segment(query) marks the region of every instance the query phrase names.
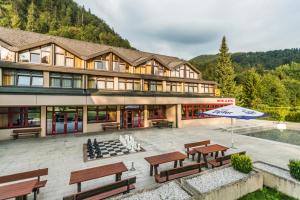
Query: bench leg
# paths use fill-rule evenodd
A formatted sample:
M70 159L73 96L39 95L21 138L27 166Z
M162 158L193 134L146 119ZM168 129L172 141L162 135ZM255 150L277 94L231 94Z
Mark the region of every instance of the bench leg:
M197 160L198 163L200 163L201 157L201 153L198 153Z
M218 150L215 154L215 158L217 158L219 153Z
M222 153L222 156L225 156L225 151L220 152Z
M77 183L77 192L81 192L81 183Z
M208 155L204 154L203 155L203 156L206 168L208 168L207 156L206 158L206 156Z
M120 181L121 179L122 173L117 173L116 176L116 181Z
M177 168L178 161L176 161L178 160L174 161L174 168Z
M191 154L192 156L192 161L196 160L195 159L195 154Z
M183 165L183 160L181 160L179 162L181 168Z
M37 190L35 190L34 193L34 200L38 199L37 198Z
M158 166L160 165L155 165L154 168L154 172L156 176L158 173Z
M150 165L150 176L153 176L153 165Z

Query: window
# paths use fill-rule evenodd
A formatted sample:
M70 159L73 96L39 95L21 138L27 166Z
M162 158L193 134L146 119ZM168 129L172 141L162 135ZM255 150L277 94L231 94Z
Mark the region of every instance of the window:
M113 71L120 72L128 72L128 68L126 68L126 64L122 62L118 61L113 61Z
M165 119L166 117L166 106L164 105L148 105L148 119Z
M94 68L97 70L106 70L107 72L108 68L108 61L102 60L97 60L95 61L94 62Z
M225 106L230 105L228 104L183 104L182 107L182 119L186 120L191 119L212 118L211 117L213 116L210 116L202 114L202 113L207 111L210 110Z
M54 73L50 73L50 87L61 88L81 88L82 80L82 79L81 75L72 74Z
M40 125L40 107L0 107L0 129L9 128L16 128L35 127L39 127Z
M163 76L164 76L164 67L160 65L155 60L153 65L154 71L154 75Z
M42 87L43 85L43 73L38 71L34 71L18 70L8 70L4 69L3 72L3 86L16 86L35 87Z
M181 92L181 83L177 82L167 82L166 85L166 91L169 92Z
M119 79L119 90L134 90L138 91L142 89L141 88L140 80L128 79Z
M10 61L14 61L15 59L15 53L11 51L9 51L9 50L5 48L0 46L0 60Z
M116 122L117 120L117 106L88 106L88 123L93 123L110 122Z
M215 86L211 84L203 84L201 85L203 93L210 94L214 94Z
M109 90L113 90L114 88L114 79L110 77L89 77L88 84L88 88L93 89Z
M32 49L22 52L19 53L19 60L20 62L24 62L39 63L50 64L51 46L42 46L44 47Z
M160 81L144 81L144 91L149 91L156 92L154 91L161 92L163 91L162 86L162 82Z
M185 92L192 93L198 93L198 84L194 83L185 83Z
M75 67L75 59L76 61L76 67L79 68L81 67L81 63L79 58L75 57L74 55L63 49L58 46L55 46L55 65L58 66Z

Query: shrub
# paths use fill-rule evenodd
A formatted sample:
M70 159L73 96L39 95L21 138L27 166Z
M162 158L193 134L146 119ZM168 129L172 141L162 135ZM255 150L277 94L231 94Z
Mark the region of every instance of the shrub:
M285 120L287 121L296 122L300 122L300 112L298 112L292 111L294 112L290 112L290 113L286 115Z
M300 160L290 160L289 164L288 165L290 172L291 176L296 179L300 181Z
M234 169L241 172L246 173L250 173L252 171L253 167L252 161L250 157L246 155L243 155L235 154L231 156L231 162Z

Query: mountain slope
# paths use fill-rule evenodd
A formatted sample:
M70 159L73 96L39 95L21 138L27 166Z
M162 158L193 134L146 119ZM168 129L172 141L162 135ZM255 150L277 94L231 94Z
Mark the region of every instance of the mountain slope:
M41 33L60 36L75 39L120 47L132 48L128 40L124 39L110 27L101 19L87 11L72 0L13 0L15 1L7 0L0 0L0 26L15 28Z
M238 53L234 53L231 55L233 63L238 71L242 71L246 69L251 67L255 67L261 69L273 69L282 64L287 64L292 62L296 62L300 63L300 49L297 48L293 49L276 50L263 52L254 52ZM213 69L212 69L216 63L217 59L217 55L200 55L190 60L192 64L196 66L204 73L204 77L211 78Z

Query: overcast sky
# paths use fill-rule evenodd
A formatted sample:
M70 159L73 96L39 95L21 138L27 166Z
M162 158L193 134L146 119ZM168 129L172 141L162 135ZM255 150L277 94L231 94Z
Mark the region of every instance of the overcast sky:
M230 52L261 51L289 48L295 48L300 46L300 0L74 0L80 5L84 5L86 9L90 8L92 13L103 19L119 34L130 41L131 45L140 50L175 56L186 59L189 59L201 54L206 54L217 53L219 48L222 36L226 35Z

